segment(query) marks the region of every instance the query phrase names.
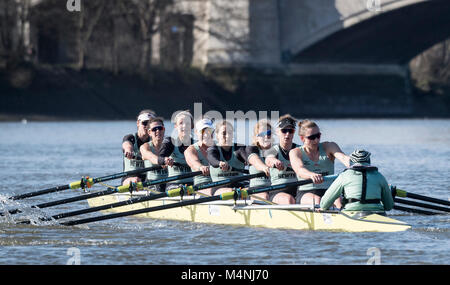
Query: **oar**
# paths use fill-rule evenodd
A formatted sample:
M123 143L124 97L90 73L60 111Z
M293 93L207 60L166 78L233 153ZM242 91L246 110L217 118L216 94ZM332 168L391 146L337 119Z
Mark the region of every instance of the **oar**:
M74 197L59 200L40 204L31 206L30 208L40 208L40 209L49 207L59 205L70 203L78 201L92 198L107 195L112 194L117 192L117 188L113 188L102 191L100 191ZM8 210L9 214L15 214L20 213L23 211L19 209L14 209L12 210ZM5 214L1 213L0 212L0 216L3 216Z
M391 191L393 192L393 196L416 199L434 203L439 204L450 206L450 201L439 199L434 198L412 193L401 189L396 188L395 186L391 186Z
M45 208L57 205L60 205L92 198L117 193L121 193L130 191L130 184L120 186L102 191L87 194L55 201L39 204L30 207L32 208ZM138 183L134 186L137 189L142 189L145 187L161 184L181 179L189 178L203 173L201 171L197 171L164 178L148 181ZM11 214L21 213L21 210L18 209L17 209L7 211ZM4 216L1 212L0 216Z
M407 200L398 198L394 198L394 202L397 203L415 206L429 209L447 212L450 212L450 208L433 205L429 204L412 201Z
M245 174L249 174L249 170L245 169L239 169L232 167L231 170L232 171L240 172Z
M226 200L244 198L249 197L249 195L266 192L285 189L289 187L304 185L314 182L310 179L304 180L271 186L259 188L250 188L246 190L236 189L232 191L224 193L220 195L213 196L190 200L186 200L181 202L147 208L100 216L65 222L61 225L78 225L93 222L134 215L151 212L185 206L209 202L220 200ZM334 179L338 176L336 174L331 176L325 176L324 178L325 180ZM257 176L264 173L258 173Z
M204 189L215 187L228 185L237 182L254 178L264 176L264 173L256 173L258 174L247 175L229 179L225 179L220 181L208 183L203 183L198 185L179 188L173 189L165 192L152 195L148 196L144 196L138 197L123 201L99 206L75 211L58 214L53 216L47 220L64 218L109 209L133 204L167 197L174 197L193 194L197 191Z
M128 171L96 178L91 178L87 177L77 181L67 184L45 189L27 193L10 197L8 198L14 200L18 200L50 193L57 192L69 189L74 189L83 188L87 186L89 188L94 184L124 177L138 174L159 169L161 169L161 166L153 166L151 167Z
M401 211L409 212L414 213L428 215L435 215L440 214L440 213L429 211L418 209L404 207L402 206L394 205L393 209Z

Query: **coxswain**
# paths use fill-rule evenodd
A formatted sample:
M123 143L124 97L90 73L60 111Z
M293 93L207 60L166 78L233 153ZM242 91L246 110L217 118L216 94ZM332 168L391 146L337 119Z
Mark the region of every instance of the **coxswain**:
M388 211L393 208L394 203L390 188L384 176L378 171L377 167L371 166L370 152L363 150L355 150L350 156L351 166L338 176L328 189L322 198L320 204L320 208L324 210L328 209L338 197L343 196L343 202L344 206L343 210L354 211Z

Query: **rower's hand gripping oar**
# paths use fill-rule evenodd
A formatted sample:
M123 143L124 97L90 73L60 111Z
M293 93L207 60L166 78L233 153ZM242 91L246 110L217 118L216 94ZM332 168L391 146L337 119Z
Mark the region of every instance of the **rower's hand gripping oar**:
M119 173L105 176L96 178L84 177L80 180L67 184L45 189L27 193L10 197L8 198L14 200L18 200L27 198L46 194L50 193L57 192L69 189L90 188L94 184L124 177L139 174L150 171L151 171L163 168L160 166L153 166L146 168L133 170Z
M72 221L62 223L62 225L77 225L92 222L128 216L151 212L185 206L209 202L220 200L226 200L249 197L249 195L266 192L277 190L282 190L294 186L298 186L313 183L311 179L299 181L289 183L265 187L260 188L256 188L244 190L240 190L240 197L236 197L235 190L218 195L196 199L190 200L186 200L181 202L168 204L154 207L141 209L95 217ZM324 180L336 179L337 175L331 175L329 176L324 176ZM264 173L253 174L255 175L264 176ZM251 176L249 175L244 177Z
M149 196L145 196L131 199L124 201L100 206L79 211L76 211L60 215L56 218L60 218L67 217L82 214L88 213L96 211L109 209L142 202L153 200L160 198L171 197L175 197L183 195L189 195L195 193L196 191L213 187L224 186L237 182L259 177L265 176L265 173L255 173L257 174L246 175L230 179L226 179L219 181L208 183L204 183L194 186L190 186L173 189L163 193ZM91 218L83 219L76 221L69 221L61 224L66 225L74 225L84 223L92 222L99 218L101 219L106 216L100 216ZM206 199L217 196L210 196L212 197L199 198L202 199Z

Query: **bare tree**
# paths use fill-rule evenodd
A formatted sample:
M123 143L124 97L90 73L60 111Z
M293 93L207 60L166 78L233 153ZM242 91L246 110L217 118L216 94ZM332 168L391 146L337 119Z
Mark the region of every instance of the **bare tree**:
M413 79L416 83L416 86L426 91L432 90L434 85L443 86L443 85L450 86L450 39L447 40L435 45L412 60L410 64L411 74Z
M166 10L169 7L173 4L173 0L121 0L120 3L123 11L126 11L126 17L129 23L132 24L137 20L138 22L141 39L139 70L143 73L151 62L152 48L152 36L159 31L160 25L160 20L162 15Z
M15 26L16 20L16 15L17 9L16 4L14 0L6 0L1 2L0 3L0 10L2 11L0 15L0 51L5 57L9 56L13 49L13 32L11 28Z
M78 60L76 64L76 68L80 70L85 67L85 60L87 44L91 37L95 28L98 23L108 1L108 0L83 1L83 5L79 13L77 27L77 46Z
M0 3L0 9L3 11L0 14L0 52L2 46L3 50L4 56L9 58L13 57L18 58L23 58L28 50L29 44L29 30L30 26L29 19L30 0L5 0Z

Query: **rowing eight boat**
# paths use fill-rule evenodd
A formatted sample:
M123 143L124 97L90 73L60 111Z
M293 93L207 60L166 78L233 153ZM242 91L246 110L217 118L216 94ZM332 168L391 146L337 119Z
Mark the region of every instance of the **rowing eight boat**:
M279 229L314 230L356 232L391 232L404 231L412 227L408 224L385 216L381 213L325 211L318 212L312 210L310 206L300 205L267 205L257 201L247 200L239 200L235 201L217 201L140 214L135 216L155 219L185 221L213 224L259 227ZM110 209L104 212L121 212L164 205L181 201L178 197L173 198L166 198L138 203ZM131 196L148 195L145 191L131 193L122 193L88 199L89 206L94 207L126 200ZM192 196L184 196L184 200L197 198Z

